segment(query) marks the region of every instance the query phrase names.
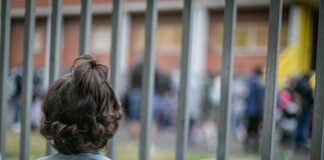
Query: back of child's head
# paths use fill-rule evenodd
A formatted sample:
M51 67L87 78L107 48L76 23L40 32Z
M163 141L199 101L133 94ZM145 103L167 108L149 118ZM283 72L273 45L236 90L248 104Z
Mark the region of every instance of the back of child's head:
M119 123L122 118L122 107L113 90L108 83L108 67L97 63L90 55L80 57L75 60L70 73L55 81L50 87L45 97L42 108L43 114L41 129L41 134L50 140L53 140L53 145L60 153L69 154L75 154L88 151L89 150L99 150L105 148L109 139L111 139L119 127Z

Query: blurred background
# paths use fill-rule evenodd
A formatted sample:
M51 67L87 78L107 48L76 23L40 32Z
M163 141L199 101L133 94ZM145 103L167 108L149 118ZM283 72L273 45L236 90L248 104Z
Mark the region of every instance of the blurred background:
M284 0L281 34L278 81L278 109L276 127L276 159L286 160L291 159L302 160L309 159L310 139L314 78L312 73L315 69L319 0ZM262 118L264 87L264 73L266 64L269 20L269 0L238 0L237 26L234 53L234 75L231 106L232 110L231 120L230 159L259 159L259 142ZM217 126L218 110L220 102L220 82L223 34L223 17L224 1L218 0L196 0L193 38L189 103L190 120L189 131L189 160L215 159L217 140ZM156 39L156 48L155 91L153 103L153 118L151 155L153 160L174 159L178 97L180 74L182 19L183 0L159 0L158 6L159 12ZM121 29L123 33L123 44L121 72L123 78L119 81L121 88L120 98L124 105L126 116L117 135L118 150L117 159L124 160L137 159L140 128L141 87L143 63L145 20L145 12L146 2L142 0L126 0L124 20L125 27ZM41 102L48 86L49 64L50 16L51 0L37 0L35 37L34 42L34 70L32 114L31 159L45 155L45 141L38 131L41 113ZM10 40L10 60L8 126L6 149L6 158L11 159L18 159L20 124L21 89L22 89L24 29L24 0L12 0L12 14ZM90 54L103 64L110 66L110 57L112 26L112 0L93 0L92 12L92 26L90 50ZM69 72L74 59L78 57L80 32L80 18L81 0L64 0L63 13L63 24L60 75Z

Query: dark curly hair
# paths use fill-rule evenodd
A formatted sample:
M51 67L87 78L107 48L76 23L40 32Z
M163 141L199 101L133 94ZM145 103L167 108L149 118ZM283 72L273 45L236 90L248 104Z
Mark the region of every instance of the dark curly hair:
M50 87L43 102L42 108L43 116L40 131L43 136L50 140L53 140L53 147L57 149L59 153L70 154L75 154L84 152L90 149L99 150L104 149L108 142L113 136L119 127L119 123L123 116L121 104L108 82L108 67L97 63L90 55L80 57L75 60L70 73L55 81Z

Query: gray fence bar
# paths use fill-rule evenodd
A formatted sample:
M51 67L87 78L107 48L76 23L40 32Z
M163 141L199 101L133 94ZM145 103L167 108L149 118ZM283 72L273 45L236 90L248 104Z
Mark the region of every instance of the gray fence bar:
M51 14L53 13L51 13L45 18L47 18L46 21L46 43L45 60L44 77L44 88L48 88L49 84L49 80L50 64L51 56L50 58L51 42L51 33L52 35L51 28L52 21ZM52 154L52 150L51 141L47 140L46 142L45 155L49 155Z
M122 37L122 25L123 19L122 21L123 15L122 17L123 11L123 6L124 0L114 0L113 3L112 24L112 30L111 51L111 57L110 61L111 67L111 75L110 82L112 86L116 92L117 95L119 95L120 89L118 85L120 83L118 82L121 78L120 72L121 70L121 54L122 47L121 43ZM109 156L112 160L116 160L116 137L111 140L110 146L107 151L107 156Z
M9 58L10 36L10 26L11 22L10 18L11 4L11 0L5 0L1 1L1 19L0 30L1 28L0 37L0 93L1 91L0 98L0 130L0 151L2 159L3 160L5 160L5 150L6 132L7 104L8 106L7 91L8 72L9 68Z
M91 34L92 15L92 0L82 0L81 13L80 33L80 46L79 55L89 54L90 50Z
M219 126L218 131L217 159L220 160L226 160L228 155L229 135L230 134L229 129L230 125L231 101L231 96L233 73L233 47L235 44L236 19L237 11L236 0L225 0L224 21L224 29L223 50L222 61L221 84L221 100L219 113L218 126Z
M192 38L193 30L194 8L194 0L184 0L184 7L182 17L182 33L181 66L180 88L179 95L179 104L177 120L176 151L176 160L183 160L187 159L187 148L189 119L189 112L188 104L189 92L188 92L190 85L190 72L191 68L190 66L192 51Z
M319 13L318 39L317 46L316 68L316 85L315 92L314 111L313 126L312 139L311 156L311 160L324 160L324 109L323 105L324 95L324 61L323 63L324 57L324 4L324 0L321 0L320 4Z
M280 39L282 15L282 0L271 0L270 5L269 24L268 45L266 75L266 86L264 106L263 123L262 133L261 160L273 160L273 149L275 132L275 121L277 90L277 82L278 58L280 43Z
M62 0L53 0L52 3L51 23L50 48L50 52L49 79L49 84L53 83L59 76L60 72L60 67L61 47L62 27ZM48 155L53 153L53 150L51 146L51 142L47 140L46 150L46 154Z
M62 0L53 0L52 3L52 8L51 27L51 33L50 38L51 36L50 47L50 65L49 84L50 84L56 80L59 76L60 72L60 64L61 48L62 28Z
M50 59L50 42L51 36L50 36L52 32L51 31L51 15L49 15L47 16L46 37L46 43L45 60L44 77L44 88L48 88L49 84L49 75L50 69L49 71ZM50 141L46 141L46 147L45 154L48 155L52 154L52 149Z
M154 80L155 58L156 34L158 15L157 4L157 0L147 0L147 6L145 18L145 42L144 65L143 69L142 88L142 97L141 120L141 128L139 156L139 160L148 160L150 155L149 154L150 150L151 136L152 110L153 99L154 89Z
M43 86L44 88L48 88L49 84L49 72L50 56L50 51L51 29L51 24L52 8L51 9L52 0L51 3L49 3L50 12L46 17L46 28L45 51L45 59L44 64L45 62L44 69L44 73Z
M20 160L29 160L29 149L31 121L30 111L31 107L32 99L33 74L33 69L34 47L34 43L35 21L35 0L26 0L25 22L24 47L23 81L22 95L23 95L22 99L21 118L22 132L20 136Z

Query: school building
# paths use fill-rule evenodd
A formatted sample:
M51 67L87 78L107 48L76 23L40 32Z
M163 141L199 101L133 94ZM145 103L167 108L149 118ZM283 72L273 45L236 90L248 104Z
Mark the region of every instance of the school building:
M234 51L235 55L234 70L235 74L249 74L255 66L265 66L266 61L268 34L269 0L237 0L238 8L235 47ZM223 18L224 0L196 0L194 27L194 46L192 47L193 53L193 72L202 72L206 71L213 74L220 73L221 69L221 61L223 34ZM180 66L180 62L182 25L182 16L183 0L159 0L158 7L159 11L157 37L156 42L157 65L165 72L169 73L174 70L178 70ZM298 40L305 31L300 29L302 25L302 19L303 7L306 8L312 23L308 28L308 40L313 43L309 44L307 52L309 64L307 65L313 66L315 42L316 38L314 33L317 29L318 3L316 1L284 1L284 5L281 34L281 50L283 50L291 45L296 45ZM145 12L146 2L143 0L126 0L124 7L126 19L124 23L127 23L126 27L122 29L127 39L123 42L126 62L123 70L127 71L132 65L140 60L144 51ZM112 0L93 0L92 11L91 54L102 63L109 63L111 40L111 24ZM61 68L68 69L71 65L74 59L78 56L79 46L81 0L64 0L63 13L64 17L63 22ZM34 52L34 64L35 68L46 68L46 61L51 60L48 58L50 28L50 0L37 0L37 7L36 14L37 18L35 35ZM24 14L25 0L12 0L12 17L10 51L10 67L21 66L23 61L24 25Z

